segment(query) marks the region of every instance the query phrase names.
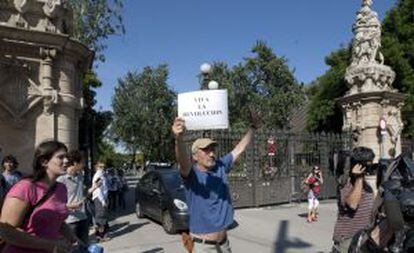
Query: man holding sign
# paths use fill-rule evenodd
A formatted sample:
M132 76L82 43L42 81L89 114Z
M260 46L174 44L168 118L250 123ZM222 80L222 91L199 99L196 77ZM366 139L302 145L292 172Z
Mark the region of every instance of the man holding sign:
M233 222L233 211L227 175L230 171L233 164L244 151L250 142L253 136L253 132L258 126L258 118L256 113L251 113L251 126L245 135L230 153L218 159L216 158L215 147L217 143L213 140L208 138L203 138L197 139L191 146L192 158L195 163L192 164L183 139L183 135L186 128L184 119L177 117L173 124L172 129L175 139L175 146L176 158L180 166L180 172L184 180L184 184L186 189L186 194L190 217L189 226L191 236L194 243L193 253L202 252L218 252L229 253L231 250L227 236L227 229Z

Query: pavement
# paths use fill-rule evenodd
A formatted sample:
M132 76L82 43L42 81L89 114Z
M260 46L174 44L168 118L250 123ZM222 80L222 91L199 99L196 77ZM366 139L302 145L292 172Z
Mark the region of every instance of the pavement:
M228 233L233 253L300 253L329 253L332 243L331 239L336 216L337 209L335 200L321 201L320 210L320 218L318 222L306 223L307 203L295 204L288 204L261 208L239 209L235 211L235 219L238 225ZM136 181L133 177L129 177L130 189L127 200L128 208L115 219L110 222L112 240L102 244L106 253L186 253L182 245L180 235L169 235L165 233L161 225L149 219L138 219L134 212L134 185Z

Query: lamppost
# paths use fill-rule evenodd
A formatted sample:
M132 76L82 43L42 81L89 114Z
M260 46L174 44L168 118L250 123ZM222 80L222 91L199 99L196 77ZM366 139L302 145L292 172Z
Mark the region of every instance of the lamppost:
M217 81L211 80L211 78L212 66L208 63L204 63L200 66L201 76L201 89L204 90L208 88L210 90L218 89L219 85ZM212 133L212 131L210 130L203 130L202 132L202 136L205 137L211 137Z
M202 79L201 81L202 85L202 89L206 89L207 88L211 90L218 89L219 83L213 80L212 81L210 75L212 70L212 66L208 63L204 63L200 66L200 70L202 75L201 77Z

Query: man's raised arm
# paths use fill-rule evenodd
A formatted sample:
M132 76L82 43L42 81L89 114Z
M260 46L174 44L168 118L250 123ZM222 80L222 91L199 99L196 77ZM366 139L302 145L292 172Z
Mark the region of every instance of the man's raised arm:
M233 157L233 161L234 163L243 152L244 152L251 141L253 137L253 130L251 127L244 136L235 147L231 152L231 153Z
M255 111L251 110L250 113L250 127L246 134L244 136L231 152L231 153L233 157L233 161L234 163L243 152L244 152L251 141L253 137L254 131L255 130L259 128L260 121L258 113Z
M187 177L189 175L191 167L191 164L184 141L183 140L183 136L185 129L185 123L184 119L177 117L174 121L172 128L172 131L174 135L175 141L175 148L176 158L179 164L180 168L180 172L183 177Z

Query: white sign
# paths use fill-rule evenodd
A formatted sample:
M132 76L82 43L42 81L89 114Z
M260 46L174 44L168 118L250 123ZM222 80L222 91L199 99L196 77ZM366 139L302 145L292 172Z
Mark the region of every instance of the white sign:
M225 129L229 127L228 114L228 101L227 90L205 90L201 91L197 91L178 94L178 116L183 118L185 120L186 128L190 130L222 129Z
M381 132L380 130L381 135L385 135L387 131L386 130L387 126L387 122L386 121L385 116L382 116L380 119L379 125Z

